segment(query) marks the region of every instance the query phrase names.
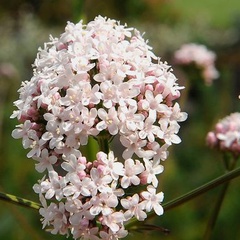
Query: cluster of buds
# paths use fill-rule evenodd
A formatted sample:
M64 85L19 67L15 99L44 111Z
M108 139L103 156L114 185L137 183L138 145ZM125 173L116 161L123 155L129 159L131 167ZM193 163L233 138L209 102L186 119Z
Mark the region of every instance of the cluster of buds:
M240 113L236 112L237 113L233 113L226 117L221 120L216 124L215 129L207 134L207 144L211 147L217 148L221 150L222 151L227 151L232 153L236 156L239 156L240 152Z
M153 210L160 216L163 212L161 205L163 198L163 192L156 193L158 185L157 175L163 172L162 162L168 157L168 147L181 141L177 134L180 127L178 123L185 120L188 115L180 110L179 104L174 102L180 95L179 90L183 88L177 84L177 80L168 64L162 62L153 53L147 43L136 29L128 28L116 21L99 16L85 26L81 21L76 24L68 22L64 33L58 38L50 37L50 42L44 44L44 49L40 48L34 64L34 74L30 81L23 82L20 91L20 99L14 102L17 109L11 116L18 118L20 123L12 134L14 138L22 138L23 148L30 149L27 156L36 160L36 170L41 173L46 171L47 175L34 186L35 192L39 194L42 205L41 211L43 226L51 228L53 234L72 234L75 239L81 238L88 239L116 239L125 237L127 233L123 225L134 216L141 222L147 217L146 213ZM113 152L107 152L101 149L101 142L110 142L113 137L118 137L125 150L122 152L123 163L115 158ZM80 147L88 144L90 136L99 143L101 151L97 153L95 161L91 162L80 152Z
M174 55L174 59L176 63L177 64L185 66L192 64L193 64L202 71L202 77L204 80L206 85L211 85L213 80L217 78L218 78L219 74L215 67L216 54L213 52L207 49L206 46L193 43L188 43L190 44L186 44L182 45L180 49L176 51Z

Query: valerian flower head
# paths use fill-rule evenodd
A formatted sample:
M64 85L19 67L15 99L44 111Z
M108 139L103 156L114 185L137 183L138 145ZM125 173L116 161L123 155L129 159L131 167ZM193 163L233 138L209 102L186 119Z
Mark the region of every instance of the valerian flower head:
M134 154L142 158L152 158L157 154L156 143L154 151L148 142L158 142L160 148L165 142L168 146L181 140L176 140L179 127L177 123L186 119L186 114L180 112L180 108L173 101L180 96L179 90L183 88L178 86L176 78L167 64L160 61L153 53L147 43L136 29L127 28L116 21L98 16L93 21L84 26L82 22L75 24L68 22L64 33L58 38L51 37L49 42L44 44L44 48L40 48L33 66L34 66L33 76L30 81L25 81L19 90L20 94L19 100L15 101L17 109L11 116L16 117L21 123L13 133L14 137L23 139L23 148L31 148L28 157L40 157L43 150L47 149L50 155L54 156L76 154L76 149L88 143L88 137L92 136L96 138L103 133L110 137L118 134L124 147L128 150L128 154L124 153L123 158L129 158Z
M207 144L211 147L217 148L221 150L222 151L227 151L231 152L235 155L239 156L240 154L240 114L239 112L235 112L224 118L219 121L215 126L214 130L209 132L207 135Z
M174 57L175 62L180 65L187 65L194 64L199 68L200 68L202 72L202 76L205 81L206 85L211 85L213 80L219 77L219 73L215 67L216 54L213 52L207 49L207 47L203 45L192 43L188 43L190 44L186 44L182 45L180 49L175 52Z
M74 239L116 239L126 237L127 231L123 226L130 218L135 217L141 221L147 217L146 212L154 209L158 216L162 214L160 203L164 200L162 193L154 197L158 184L157 175L164 171L161 162L167 159L169 145L180 143L179 132L179 123L187 118L187 114L181 111L179 104L174 101L180 97L180 90L184 88L179 86L170 66L155 56L151 49L137 29L127 27L114 20L99 16L84 26L82 21L76 24L68 22L64 32L59 38L50 37L50 42L45 43L43 48L39 48L33 67L33 77L28 81L23 82L19 91L20 95L18 100L14 102L17 109L10 117L18 119L20 123L12 133L14 138L21 138L23 147L30 150L27 156L37 161L36 170L41 173L47 170L47 175L34 186L34 190L38 193L43 207L40 211L44 227L49 226L54 234L72 234ZM110 140L114 137L118 137L124 148L122 155L124 163L119 162L112 152L108 153L98 152L95 161L91 162L80 152L80 147L87 144L90 136L98 141L104 139ZM137 190L139 186L146 190L143 194Z

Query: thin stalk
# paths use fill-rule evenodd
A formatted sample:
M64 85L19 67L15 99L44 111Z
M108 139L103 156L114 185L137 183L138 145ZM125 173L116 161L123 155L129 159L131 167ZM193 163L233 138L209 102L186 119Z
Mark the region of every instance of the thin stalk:
M210 190L215 188L220 185L240 176L240 167L227 173L197 188L166 203L162 205L164 209L165 212L170 210L183 204L193 199ZM129 229L134 226L138 223L138 220L134 218L127 223L126 228ZM156 216L155 212L151 211L148 215L148 219L152 217Z
M212 232L214 228L223 203L224 198L226 194L228 188L230 184L229 180L228 182L225 182L222 187L216 202L212 213L209 219L206 230L204 235L204 239L207 240L209 240L211 237ZM237 159L235 158L227 159L227 162L225 157L224 161L226 169L228 172L234 169L236 165Z
M190 200L191 200L200 195L220 185L240 176L240 167L236 169L235 169L201 186L177 198L170 201L163 205L165 212L170 210L180 205L185 203ZM22 198L13 195L0 192L0 200L6 201L11 203L30 208L37 210L42 206L38 203ZM133 219L126 224L126 228L129 229L137 224L138 220L137 219ZM149 217L155 216L155 214L153 211L148 214Z
M99 150L107 154L108 154L110 150L109 147L109 138L104 136L101 136L97 138L98 143L99 147Z
M39 210L41 206L41 205L35 202L19 197L9 194L1 192L0 193L0 200L1 200L18 205L25 207L30 208L37 210Z
M210 190L213 189L222 184L228 182L233 179L240 176L240 167L236 169L224 174L217 178L185 194L175 199L164 204L163 205L164 210L167 211L176 207L204 193L205 193Z
M206 230L204 236L203 240L207 240L211 238L211 234L213 230L216 223L216 221L218 217L222 204L230 182L227 182L223 184L221 191L218 197L217 201L215 205L211 216L208 222Z

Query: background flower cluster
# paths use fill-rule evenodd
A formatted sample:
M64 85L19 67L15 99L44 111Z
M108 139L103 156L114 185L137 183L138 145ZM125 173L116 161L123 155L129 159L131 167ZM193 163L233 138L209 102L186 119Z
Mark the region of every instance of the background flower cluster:
M236 112L229 115L218 121L219 122L215 125L214 129L207 134L207 144L211 147L213 147L219 149L220 151L229 152L233 153L235 156L239 156L240 152L240 112Z

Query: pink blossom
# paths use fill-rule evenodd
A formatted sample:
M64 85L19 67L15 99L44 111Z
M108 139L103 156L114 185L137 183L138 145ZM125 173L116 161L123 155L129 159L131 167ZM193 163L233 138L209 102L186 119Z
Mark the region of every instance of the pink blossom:
M111 135L116 135L118 132L118 128L119 120L118 118L116 109L113 107L111 107L108 111L108 112L102 108L101 107L98 111L98 115L101 120L96 126L97 130L101 131L105 129L107 129Z
M30 150L27 156L37 160L36 169L40 172L47 170L44 178L34 185L34 190L39 196L42 206L40 212L44 228L48 226L52 228L52 233L70 234L76 239L118 239L126 236L128 231L124 229L124 224L134 216L141 221L147 217L147 212L153 209L160 215L161 211L161 194L156 193L158 182L157 176L163 172L163 167L159 162L166 159L168 155L168 147L173 144L178 144L181 140L178 135L180 126L178 123L185 120L187 116L174 101L180 97L180 90L184 88L179 86L170 66L155 56L151 49L138 30L126 27L115 20L105 18L98 16L92 21L85 25L82 20L76 24L68 22L64 32L57 38L50 37L50 41L46 43L38 51L33 67L33 76L29 81L23 82L19 91L19 100L13 102L17 109L10 117L18 119L20 123L12 133L14 138L22 138L23 147ZM117 159L112 152L98 152L95 160L91 162L82 151L82 146L88 145L90 137L99 143L103 140L109 143L114 137L120 138L120 143L124 149L122 153L123 162ZM143 189L142 195L136 192L139 188ZM147 188L148 192L143 190Z
M149 159L144 159L145 167L146 170L141 174L141 178L146 178L146 182L148 183L152 183L154 187L157 187L158 183L158 181L156 175L162 173L164 169L162 165L160 165L158 159L157 161L147 160Z
M227 151L231 152L236 155L240 155L240 113L236 112L231 114L220 120L219 121L215 126L214 130L209 132L206 139L207 143L210 147L214 147L219 149L222 151Z
M215 67L215 63L216 57L215 53L207 49L206 46L198 44L191 43L182 45L180 49L176 51L174 56L175 60L176 63L180 65L188 65L192 63L196 64L197 68L198 66L202 72L202 76L205 81L206 85L211 85L213 80L219 77L219 74Z
M156 190L153 186L149 185L147 188L148 191L145 191L141 193L141 195L144 199L145 200L141 203L144 205L145 205L146 211L149 212L153 209L157 215L162 215L163 213L163 209L161 205L160 204L163 200L163 193L161 192L156 194Z
M127 159L126 161L125 159L125 170L123 176L121 180L121 185L123 188L127 188L128 187L132 184L135 185L139 185L140 183L140 179L137 175L141 174L144 170L144 167L142 163L141 164L139 160L134 161L136 162L134 163L135 162L131 159Z
M121 202L122 207L128 210L124 213L124 215L126 219L127 220L131 219L134 215L139 221L142 221L147 218L147 214L143 211L144 208L142 204L138 202L140 201L139 196L138 194L135 194L131 197L126 199L122 199Z
M36 170L41 173L45 171L47 168L49 171L53 169L53 165L57 162L57 156L49 154L48 150L47 149L43 149L41 153L40 157L35 157L34 159L39 162L35 166Z
M103 219L102 224L108 226L111 230L113 232L118 232L121 227L121 223L125 220L124 215L122 212L114 212L114 213L104 216L103 215Z

